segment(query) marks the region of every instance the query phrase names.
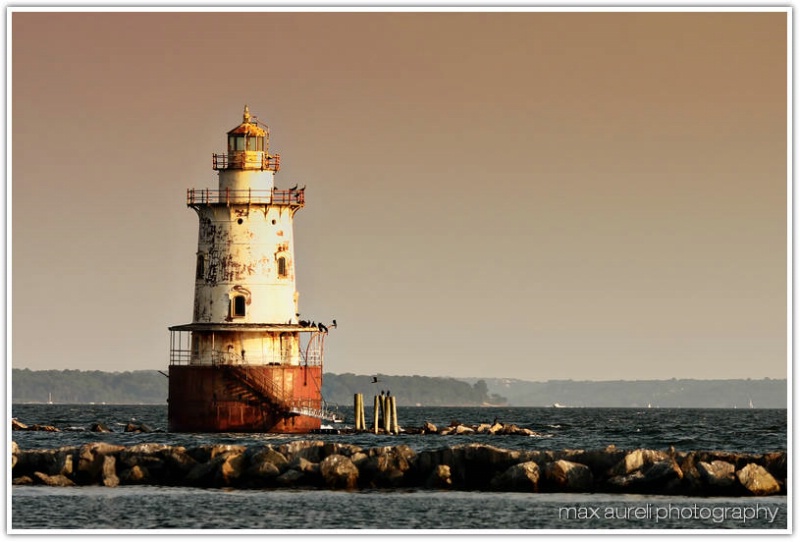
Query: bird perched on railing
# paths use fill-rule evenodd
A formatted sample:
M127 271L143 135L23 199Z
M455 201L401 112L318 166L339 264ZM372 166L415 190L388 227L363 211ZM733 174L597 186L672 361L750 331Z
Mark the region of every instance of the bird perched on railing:
M337 323L336 319L333 319L331 324L330 327L335 328L337 327Z
M320 323L318 325L318 330L321 332L327 333L328 331L328 329L324 324Z

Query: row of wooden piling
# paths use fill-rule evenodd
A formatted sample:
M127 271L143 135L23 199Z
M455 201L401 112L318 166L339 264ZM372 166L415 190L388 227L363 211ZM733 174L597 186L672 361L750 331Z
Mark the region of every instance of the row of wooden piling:
M399 426L397 415L396 397L382 394L374 396L374 411L373 430L376 435L381 430L388 434L399 434ZM365 420L363 394L357 392L354 397L355 431L367 431L366 418Z

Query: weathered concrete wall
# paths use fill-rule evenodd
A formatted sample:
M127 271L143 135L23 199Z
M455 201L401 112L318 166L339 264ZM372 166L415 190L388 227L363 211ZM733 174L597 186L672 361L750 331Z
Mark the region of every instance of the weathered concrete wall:
M318 441L296 441L278 446L207 445L190 448L157 444L141 444L129 447L100 443L46 450L21 450L12 442L13 484L86 485L150 484L205 487L342 489L411 487L487 491L638 493L645 494L714 496L753 496L786 494L787 452L756 454L707 451L683 452L641 449L621 450L611 447L601 450L511 450L475 443L417 452L406 445L365 448L353 445Z

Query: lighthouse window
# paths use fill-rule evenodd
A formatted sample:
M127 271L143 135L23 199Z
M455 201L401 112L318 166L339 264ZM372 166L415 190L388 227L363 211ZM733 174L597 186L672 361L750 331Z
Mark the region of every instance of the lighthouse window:
M245 317L245 308L246 304L245 301L245 296L239 295L234 296L232 306L232 317Z
M287 277L287 273L286 258L282 256L280 257L279 257L277 261L278 267L278 276L281 277Z
M229 139L229 151L241 151L245 150L245 136L230 136Z
M249 137L247 141L247 150L250 151L254 151L258 150L256 146L257 144L257 138L255 137Z

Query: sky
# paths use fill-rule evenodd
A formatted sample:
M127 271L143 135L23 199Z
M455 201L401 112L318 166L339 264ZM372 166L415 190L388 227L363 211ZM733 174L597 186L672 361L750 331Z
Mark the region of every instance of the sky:
M276 186L306 185L306 206L295 217L295 257L301 318L339 322L326 341L325 371L335 373L582 380L787 377L787 10L768 12L427 12L370 10L354 12L77 12L11 11L8 83L10 138L9 242L11 367L32 369L167 370L170 326L191 322L198 220L185 203L186 188L217 188L210 155L225 150L225 133L240 123L244 105L271 129L271 150L282 155Z

